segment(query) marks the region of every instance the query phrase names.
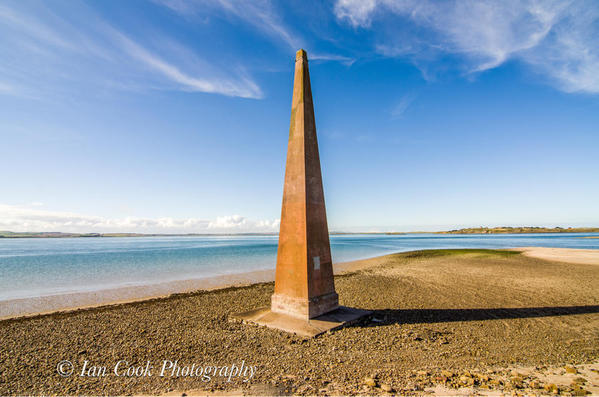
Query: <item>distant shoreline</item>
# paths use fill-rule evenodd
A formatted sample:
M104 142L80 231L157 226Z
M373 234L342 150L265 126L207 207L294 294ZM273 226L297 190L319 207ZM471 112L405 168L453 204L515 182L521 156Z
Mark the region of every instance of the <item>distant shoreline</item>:
M537 227L496 227L492 228L482 227L477 228L466 228L447 231L433 232L437 234L524 234L547 233L599 233L599 227L575 228L570 227L566 228L557 227L553 228Z
M402 232L331 232L330 235L384 235L433 234L525 234L548 233L599 233L599 227L583 228L565 228L557 227L553 228L535 227L495 227L493 228L482 227L478 228L465 228L446 231L424 231ZM0 231L0 238L83 238L106 237L215 237L238 236L278 236L278 233L204 233L160 234L151 233L147 234L141 233L74 233L52 232L22 232Z
M75 233L53 232L20 232L0 231L0 238L83 238L106 237L205 237L248 236L278 236L278 233L265 233L261 232L251 233L192 233L170 234L150 233L146 234L142 233ZM347 232L331 232L330 235L361 235L365 234L376 235L403 235L411 233L437 233L435 232Z

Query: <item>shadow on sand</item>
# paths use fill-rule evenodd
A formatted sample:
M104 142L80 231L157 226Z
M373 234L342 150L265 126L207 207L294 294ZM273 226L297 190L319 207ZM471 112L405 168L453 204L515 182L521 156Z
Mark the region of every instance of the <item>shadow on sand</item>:
M469 309L398 309L370 310L373 313L360 321L350 326L365 327L370 327L394 324L413 324L488 320L507 319L530 318L573 315L580 314L599 313L599 305L589 305L585 306L567 306L545 307L511 308L491 308Z

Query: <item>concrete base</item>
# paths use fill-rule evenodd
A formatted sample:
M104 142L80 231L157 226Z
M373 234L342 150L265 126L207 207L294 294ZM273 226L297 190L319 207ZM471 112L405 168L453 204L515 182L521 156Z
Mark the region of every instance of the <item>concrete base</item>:
M304 319L286 314L271 311L269 307L253 310L248 312L231 315L229 320L245 323L265 326L270 328L277 329L296 334L305 338L311 338L328 331L340 328L356 321L362 317L372 313L369 311L339 306L337 309L312 319Z
M293 298L285 295L273 294L271 297L271 311L277 313L286 314L304 319L308 318L312 319L335 310L339 307L338 300L338 294L334 292L328 294L310 298Z

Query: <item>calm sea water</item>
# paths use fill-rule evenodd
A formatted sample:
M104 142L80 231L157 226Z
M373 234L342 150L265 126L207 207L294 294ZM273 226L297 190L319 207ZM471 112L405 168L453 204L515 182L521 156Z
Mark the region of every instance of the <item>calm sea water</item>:
M118 287L144 285L171 281L195 279L274 268L276 260L277 236L211 236L207 237L160 237L29 239L0 239L0 300L35 297L74 292L95 291ZM423 249L446 248L504 248L530 246L599 249L599 239L585 239L580 237L599 234L464 235L409 234L405 235L331 235L333 262L343 262L397 252Z

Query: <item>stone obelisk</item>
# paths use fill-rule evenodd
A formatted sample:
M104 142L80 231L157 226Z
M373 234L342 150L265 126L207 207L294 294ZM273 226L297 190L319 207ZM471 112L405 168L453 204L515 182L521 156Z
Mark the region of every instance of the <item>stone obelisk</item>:
M312 97L307 55L304 50L299 50L296 55L294 84L281 219L276 269L275 288L271 303L271 311L304 318L313 318L336 309L338 305L338 296L335 291L328 230Z
M324 332L341 327L370 313L364 310L339 306L335 289L318 148L307 55L303 49L296 53L294 85L280 229L274 293L271 299L271 306L231 315L231 320L260 325L290 332L306 337L313 337Z

